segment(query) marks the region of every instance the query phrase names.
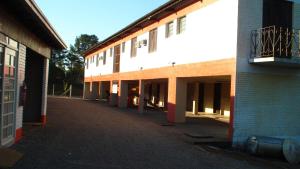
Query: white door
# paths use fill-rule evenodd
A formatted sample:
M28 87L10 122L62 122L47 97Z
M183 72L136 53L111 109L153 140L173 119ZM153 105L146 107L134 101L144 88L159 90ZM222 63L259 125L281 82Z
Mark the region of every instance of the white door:
M15 124L15 106L16 98L15 100L16 94L16 60L17 52L11 49L7 48L0 47L0 54L1 62L0 60L1 69L0 73L1 81L1 103L0 101L1 107L1 145L5 145L9 143L13 142L14 138L15 130L14 132Z

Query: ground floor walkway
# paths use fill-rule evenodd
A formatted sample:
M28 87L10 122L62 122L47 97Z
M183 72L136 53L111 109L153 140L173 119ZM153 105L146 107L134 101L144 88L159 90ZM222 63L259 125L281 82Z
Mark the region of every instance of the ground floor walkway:
M201 119L189 118L186 124L179 124L175 126L168 126L164 119L166 117L158 112L146 112L140 115L137 110L123 109L111 107L104 103L97 101L85 101L78 99L48 98L48 118L47 124L44 128L33 126L25 126L23 139L17 144L12 147L18 151L24 153L24 157L16 164L15 169L27 168L34 169L58 169L62 168L67 169L140 169L194 169L198 168L205 169L268 169L294 167L282 162L255 158L250 156L228 150L219 149L189 142L187 135L193 132L203 136L221 137L222 133L226 132L225 124L221 121L214 122L207 118ZM217 123L213 131L205 130L212 123ZM213 136L214 131L218 131L216 135Z

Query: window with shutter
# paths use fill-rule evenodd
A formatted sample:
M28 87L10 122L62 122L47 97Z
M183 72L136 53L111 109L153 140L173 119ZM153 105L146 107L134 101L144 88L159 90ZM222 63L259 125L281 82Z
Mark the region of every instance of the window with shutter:
M136 42L137 44L137 37L133 38L131 40L131 57L136 57L137 53Z
M149 53L155 52L157 48L157 28L154 29L149 32Z

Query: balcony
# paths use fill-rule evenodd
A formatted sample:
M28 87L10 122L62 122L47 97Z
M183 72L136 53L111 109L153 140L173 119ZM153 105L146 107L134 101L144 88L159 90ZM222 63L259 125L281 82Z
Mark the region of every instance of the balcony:
M248 62L252 64L263 65L277 66L294 67L300 67L300 48L299 44L300 30L284 28L280 27L272 26L262 28L251 32L251 54Z

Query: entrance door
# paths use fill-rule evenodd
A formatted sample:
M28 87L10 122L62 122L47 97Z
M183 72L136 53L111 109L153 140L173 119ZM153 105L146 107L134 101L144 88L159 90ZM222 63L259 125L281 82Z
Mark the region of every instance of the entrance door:
M15 117L16 93L16 60L17 62L16 54L17 52L11 49L7 48L5 48L5 53L3 47L0 47L0 55L1 75L0 73L1 79L1 101L0 103L2 103L1 108L1 145L4 145L9 143L13 141L14 139L14 122Z
M113 67L113 71L114 73L118 73L120 70L120 45L118 45L114 47L114 62L113 60L114 64Z
M26 98L23 110L23 121L26 122L32 123L33 122L39 122L41 121L42 101L42 91L43 77L44 59L43 57L32 50L28 48L27 48L25 72L25 83L27 87L26 94Z

